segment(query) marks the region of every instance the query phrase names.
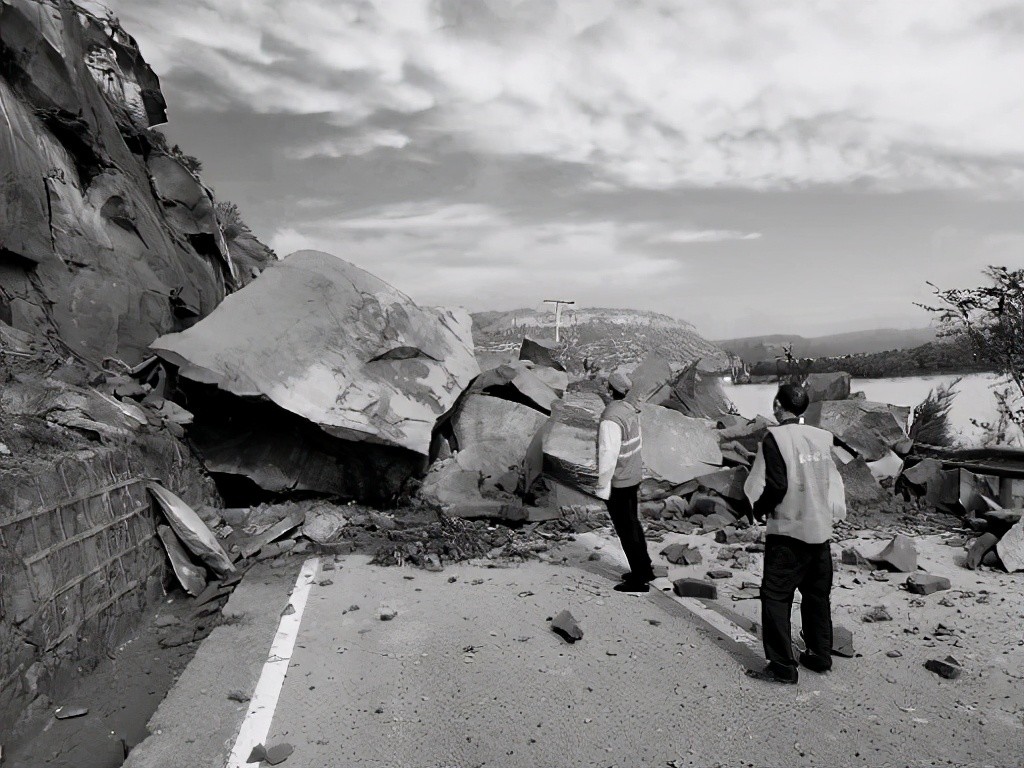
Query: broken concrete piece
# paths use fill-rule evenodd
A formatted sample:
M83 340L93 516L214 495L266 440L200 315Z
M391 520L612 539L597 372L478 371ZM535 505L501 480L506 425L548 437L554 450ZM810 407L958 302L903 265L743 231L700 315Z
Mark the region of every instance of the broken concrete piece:
M968 549L965 561L965 567L972 570L976 570L980 565L985 555L993 549L997 544L999 540L995 534L991 533L985 533L975 539L970 545Z
M999 558L1008 573L1024 570L1024 520L1020 520L1008 530L999 541L995 548Z
M726 569L714 569L707 572L706 576L710 579L717 580L731 578L733 575L733 571Z
M336 257L318 251L299 251L272 265L238 293L228 296L211 315L184 332L162 336L151 345L159 356L177 366L183 378L215 386L240 397L265 397L287 412L298 415L335 438L391 445L427 456L437 418L449 411L462 391L479 372L474 356L469 316L463 311L422 309L402 293L372 275Z
M962 668L957 660L951 656L947 656L944 660L934 659L927 660L924 665L925 668L946 679L956 679L962 674Z
M667 578L668 574L668 567L662 564L652 564L652 569L653 575L655 579L660 578Z
M664 548L660 554L666 558L672 564L693 565L701 563L703 559L702 554L698 548L688 545L680 543L674 543Z
M234 572L235 567L215 536L195 511L177 496L156 482L148 484L147 488L158 502L171 527L185 546L218 574L225 576Z
M909 591L916 594L927 595L938 591L950 589L951 584L949 579L939 576L923 573L914 573L906 579L906 586Z
M575 642L583 637L583 631L578 625L575 619L568 610L563 610L552 619L551 629L557 634L571 644Z
M682 578L673 581L673 589L676 595L683 597L692 597L706 599L717 599L717 587L712 583L702 580L694 578Z
M175 574L185 591L192 596L198 596L203 592L206 586L206 572L204 568L192 563L177 537L169 526L157 525L157 533L167 552Z
M897 534L877 555L868 557L869 562L893 571L911 573L917 569L917 552L913 540L902 534Z

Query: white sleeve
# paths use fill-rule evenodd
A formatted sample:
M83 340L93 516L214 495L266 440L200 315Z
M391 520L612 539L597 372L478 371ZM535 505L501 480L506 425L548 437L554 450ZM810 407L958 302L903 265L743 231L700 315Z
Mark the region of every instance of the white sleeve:
M599 427L598 454L598 476L596 494L599 498L607 499L610 494L612 477L617 464L622 442L622 434L620 426L612 420L602 420Z

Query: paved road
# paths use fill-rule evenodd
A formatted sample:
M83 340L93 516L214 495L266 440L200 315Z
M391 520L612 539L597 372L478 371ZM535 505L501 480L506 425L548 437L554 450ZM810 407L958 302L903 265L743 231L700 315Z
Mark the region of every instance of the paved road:
M1019 765L1024 743L1020 720L971 707L984 696L984 677L945 682L927 673L899 674L901 659L837 659L837 670L824 677L806 673L797 687L779 687L748 680L742 669L754 660L744 645L723 641L686 610L659 592L644 596L615 594L608 576L568 565L536 564L494 569L465 565L437 573L371 566L352 556L337 570L311 574L308 596L298 618L286 611L298 629L265 743L295 746L284 766L408 766L412 768L535 766L844 766ZM132 752L128 768L223 766L249 707L226 698L231 690L253 691L272 642L282 645L278 624L296 573L264 570L247 577L227 607L233 623L214 632L152 722L161 732ZM586 635L572 646L551 631L548 619L563 609L571 610ZM380 618L382 608L398 612L389 622Z

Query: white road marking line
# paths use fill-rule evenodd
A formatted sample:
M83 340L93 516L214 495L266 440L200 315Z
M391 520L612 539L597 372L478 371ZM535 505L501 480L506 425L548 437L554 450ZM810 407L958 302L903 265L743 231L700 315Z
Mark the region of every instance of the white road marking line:
M321 558L310 558L303 565L289 600L294 612L283 615L262 672L250 701L250 705L226 764L226 768L246 768L247 760L254 746L265 743L285 678L309 593L318 573Z
M689 611L696 618L726 638L745 646L758 654L762 653L761 643L756 636L741 627L720 613L707 606L697 598L681 597L671 592L659 588L669 580L660 578L653 581L650 585ZM577 542L582 543L588 550L593 551L598 547L604 556L612 560L621 567L628 568L628 563L623 552L594 533L577 534Z

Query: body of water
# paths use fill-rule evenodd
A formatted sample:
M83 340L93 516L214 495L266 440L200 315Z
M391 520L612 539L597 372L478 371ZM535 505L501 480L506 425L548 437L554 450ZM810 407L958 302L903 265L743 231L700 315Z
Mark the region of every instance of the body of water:
M997 415L993 386L998 386L1002 379L994 374L971 374L962 376L945 375L875 379L853 379L852 391L864 391L868 400L913 407L921 403L932 390L960 379L955 388L956 395L950 410L950 421L957 442L964 446L979 446L991 442L985 431L971 424L971 419L994 422ZM759 414L771 417L772 403L778 384L757 384L739 385L725 384L725 391L742 415L751 419ZM1024 445L1024 437L1016 429L1012 443L1016 445Z

